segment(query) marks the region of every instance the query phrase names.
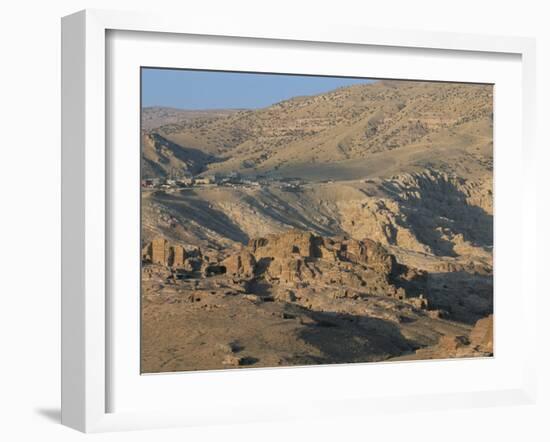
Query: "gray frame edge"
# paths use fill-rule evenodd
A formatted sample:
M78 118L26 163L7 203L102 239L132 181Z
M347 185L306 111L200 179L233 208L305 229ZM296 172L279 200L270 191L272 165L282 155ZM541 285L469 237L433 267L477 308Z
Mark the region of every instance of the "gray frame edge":
M61 154L61 314L61 424L81 431L85 430L86 421L85 388L86 383L85 356L86 351L85 340L85 157L85 83L86 15L83 10L62 19L61 41L62 45L61 78L62 89L61 96L62 139Z

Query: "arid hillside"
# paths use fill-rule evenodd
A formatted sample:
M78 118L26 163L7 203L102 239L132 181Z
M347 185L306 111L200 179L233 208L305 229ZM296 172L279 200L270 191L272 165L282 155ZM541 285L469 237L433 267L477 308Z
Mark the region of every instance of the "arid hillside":
M185 110L174 108L153 106L151 107L143 107L141 117L143 130L153 130L169 124L184 124L199 119L213 119L229 115L238 111L238 110L229 109L203 110Z
M142 177L147 178L152 178L167 177L173 174L198 174L204 171L207 165L215 159L212 156L197 149L180 146L166 139L154 132L143 132L141 137L142 155Z
M376 83L342 88L326 94L291 99L261 110L243 111L218 118L197 118L185 123L166 125L158 129L158 134L183 147L199 149L220 158L209 167L209 171L256 173L276 171L287 176L305 169L317 169L322 172L309 171L315 175L323 172L326 178L345 178L349 168L366 168L377 174L402 172L400 164L393 164L402 157L409 167L430 165L440 168L453 161L466 173L469 166L473 171L491 166L492 152L492 86L438 83L381 81ZM357 177L358 171L351 171Z
M195 116L142 132L142 172L143 322L142 359L144 371L171 371L242 366L266 366L492 355L493 295L492 87L488 85L384 81L343 88L321 95L291 99L264 109ZM154 243L166 248L160 261L153 258Z

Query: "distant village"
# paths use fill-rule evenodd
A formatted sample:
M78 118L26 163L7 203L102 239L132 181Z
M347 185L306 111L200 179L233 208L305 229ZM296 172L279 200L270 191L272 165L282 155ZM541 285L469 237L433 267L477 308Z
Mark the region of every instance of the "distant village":
M306 182L300 178L288 177L279 177L271 175L242 175L236 172L226 174L217 173L212 175L198 176L177 174L172 174L168 177L145 178L141 180L141 187L146 189L172 191L180 189L210 187L253 188L263 186L275 186L287 191L300 191L301 187Z

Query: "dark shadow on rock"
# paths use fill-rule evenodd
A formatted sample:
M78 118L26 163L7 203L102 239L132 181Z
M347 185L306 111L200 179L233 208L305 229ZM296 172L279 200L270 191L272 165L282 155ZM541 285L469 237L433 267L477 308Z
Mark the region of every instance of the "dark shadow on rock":
M262 278L253 278L245 284L246 291L263 297L267 297L272 295L272 285Z
M301 321L305 326L299 333L299 337L319 350L322 356L305 356L297 355L291 362L295 364L322 364L345 363L372 362L385 360L392 357L412 352L420 347L404 337L396 324L385 320L365 316L342 313L312 311L304 308L292 309L294 314L299 313L305 321Z
M154 141L157 153L160 163L169 164L170 160L164 153L169 152L175 157L186 164L190 173L195 174L201 173L206 169L206 165L217 161L216 157L205 153L199 149L182 146L171 141L156 133L151 133L150 135Z
M223 212L212 207L210 203L199 196L193 191L185 191L186 197L176 196L158 193L155 198L156 201L167 206L177 216L179 224L184 225L190 221L214 231L221 236L245 244L249 241L249 236Z
M244 366L249 366L253 365L258 362L259 362L259 359L254 357L243 357L240 361L239 365Z
M267 188L261 190L269 199L276 203L266 207L260 204L257 199L244 195L243 200L257 211L266 217L293 228L304 230L308 230L322 235L329 236L334 235L334 231L320 224L316 224L297 209L293 207L286 201L281 198Z
M473 325L476 321L493 313L493 275L476 274L465 271L457 271L453 272L431 273L428 276L426 295L430 309L440 309L448 313L448 318L452 320Z
M390 276L390 280L393 285L398 288L403 288L409 297L417 297L426 293L427 289L428 274L425 272L416 271L411 274L408 274L409 267L396 263Z
M431 179L419 173L415 178L418 183L418 188L414 187L415 193L407 193L407 189L398 183L388 182L383 184L384 190L394 199L399 202L402 212L406 216L409 228L421 242L431 247L434 253L439 256L456 256L453 247L453 243L446 238L446 232L454 234L462 234L465 240L478 247L491 247L493 243L493 217L481 208L469 204L464 193L459 190L451 180L445 179L435 171ZM405 199L401 197L404 191L409 196Z

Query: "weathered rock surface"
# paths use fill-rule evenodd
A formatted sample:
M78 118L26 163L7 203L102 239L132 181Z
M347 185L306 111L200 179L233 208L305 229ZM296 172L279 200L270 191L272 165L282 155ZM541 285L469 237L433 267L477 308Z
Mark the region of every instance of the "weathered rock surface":
M414 354L403 356L395 359L402 360L435 359L441 359L467 357L485 357L493 355L493 314L477 321L474 327L468 335L442 335L436 345L417 350Z
M239 253L231 255L224 260L220 263L225 267L228 274L241 277L248 278L252 277L254 274L256 264L256 260L253 254L245 250Z
M477 351L484 353L493 353L493 315L486 317L477 321L469 337L471 347L472 347Z

